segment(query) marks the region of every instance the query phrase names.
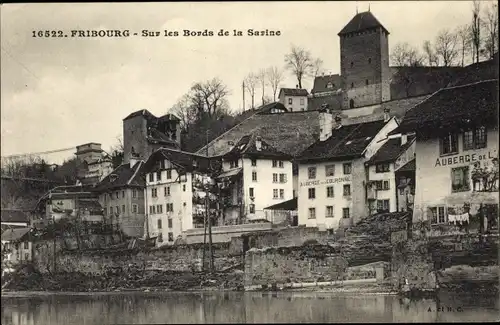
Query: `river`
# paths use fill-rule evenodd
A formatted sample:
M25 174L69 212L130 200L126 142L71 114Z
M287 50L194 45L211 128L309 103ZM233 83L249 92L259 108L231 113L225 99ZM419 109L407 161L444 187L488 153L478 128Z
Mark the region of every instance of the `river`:
M33 325L122 324L215 323L273 323L318 322L482 322L498 320L500 307L498 297L456 296L443 295L437 299L412 301L395 296L379 295L342 295L330 293L296 292L278 293L244 292L190 293L172 292L129 292L125 293L80 294L42 294L12 293L2 294L1 325Z

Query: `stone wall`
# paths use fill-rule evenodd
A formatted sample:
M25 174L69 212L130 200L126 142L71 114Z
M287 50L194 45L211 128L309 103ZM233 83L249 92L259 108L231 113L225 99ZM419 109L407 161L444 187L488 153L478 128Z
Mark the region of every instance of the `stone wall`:
M300 226L296 227L291 227L256 233L245 234L238 238L233 238L232 241L233 245L237 245L241 246L243 252L244 242L247 241L247 249L255 248L276 247L294 247L303 245L304 243L313 242L320 244L326 244L328 240L329 236L327 231L320 231L315 227L309 227Z

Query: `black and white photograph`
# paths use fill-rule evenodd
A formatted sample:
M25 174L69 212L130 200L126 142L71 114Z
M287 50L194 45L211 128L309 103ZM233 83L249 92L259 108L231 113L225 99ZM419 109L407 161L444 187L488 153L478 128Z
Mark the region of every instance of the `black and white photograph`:
M499 69L498 0L447 1L231 1L32 3L0 3L1 245L1 325L57 325L236 323L375 323L500 322L499 211Z

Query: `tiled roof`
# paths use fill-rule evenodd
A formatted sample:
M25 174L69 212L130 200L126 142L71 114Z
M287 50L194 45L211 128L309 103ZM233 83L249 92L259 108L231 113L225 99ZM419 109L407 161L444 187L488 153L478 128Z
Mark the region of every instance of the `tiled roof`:
M499 72L498 61L498 52L493 59L485 61L472 64L461 69L455 79L449 83L449 86L455 86L464 85L484 80L498 79L499 77L498 70Z
M146 109L141 109L143 110L139 110L130 114L122 120L126 120L135 117L139 116L143 116L147 118L148 119L156 119L156 117L150 112Z
M389 33L385 28L375 17L370 11L364 12L359 13L352 18L349 22L338 34L339 36L351 33L359 32L375 28L380 27L388 33Z
M264 210L273 210L290 211L297 210L298 199L296 198L294 198L289 200L275 204L271 206L264 208Z
M317 93L331 91L335 91L342 88L342 79L340 75L338 74L334 74L332 75L316 76L314 80L313 88L311 91L312 94ZM327 87L328 83L331 83L333 87L329 88Z
M489 80L462 86L453 87L440 90L416 106L407 113L399 127L399 132L405 132L414 131L424 128L428 130L436 130L441 128L458 127L464 126L470 122L488 123L498 123L498 80Z
M143 170L144 162L139 160L131 169L130 164L123 164L119 166L108 175L99 183L95 187L95 191L101 192L119 188L128 187L141 187L145 186L145 182Z
M100 211L103 209L98 200L96 199L79 199L78 202L78 206L80 209L84 209L92 211Z
M174 147L178 147L178 143L175 141L171 139L164 133L155 128L151 128L150 130L150 134L148 137L148 141L152 142L156 141L157 142L161 142L161 143L170 145Z
M180 121L180 119L176 116L173 114L166 114L158 118L158 120L163 121L172 121L170 120L176 121Z
M10 242L21 241L26 238L30 230L30 228L25 227L23 228L14 228L5 230L1 235L1 240Z
M291 112L279 114L255 114L237 125L209 143L208 148L208 156L218 156L226 153L244 136L253 133L260 136L266 142L278 150L287 154L294 156L315 142L315 135L319 135L319 111L302 111L300 112ZM204 155L206 151L205 146L196 153Z
M272 108L273 109L277 109L283 111L288 112L288 110L282 103L278 102L274 102L272 103L266 104L258 108L255 112L255 113L260 114L264 114L271 113Z
M204 156L183 151L166 148L160 148L151 154L151 155L144 165L145 172L149 172L158 166L158 162L162 159L166 159L176 166L179 167L188 172L195 170L202 172L208 172L221 167L218 158L214 158L210 159Z
M332 131L332 135L325 141L317 141L304 151L298 158L300 160L330 159L351 159L361 156L361 155L367 146L384 126L386 124L383 119L376 121L357 124L345 125Z
M387 140L382 146L371 158L366 164L371 165L386 162L393 162L411 146L415 139L415 136L409 136L406 143L403 145L401 145L401 138L391 139Z
M29 222L29 218L27 214L24 211L15 209L1 209L0 214L1 212L1 222L10 222L27 223Z
M283 93L287 96L306 96L308 95L308 91L306 89L292 88L281 88L279 95L280 96L281 96L281 92L285 92Z
M397 170L395 171L398 172L402 172L415 171L416 169L416 159L413 159L401 167Z
M291 159L293 157L280 151L275 148L267 143L266 141L261 139L261 147L259 151L256 144L258 136L254 134L250 134L242 137L228 153L226 153L224 157L230 158L231 157L249 156L250 157L273 158L278 158Z

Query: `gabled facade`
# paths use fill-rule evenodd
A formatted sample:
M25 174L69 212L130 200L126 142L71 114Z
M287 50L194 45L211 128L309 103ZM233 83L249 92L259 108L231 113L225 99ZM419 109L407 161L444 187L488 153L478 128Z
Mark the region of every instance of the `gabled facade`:
M308 106L308 93L306 89L299 89L297 85L297 88L281 88L278 98L279 98L279 102L283 104L287 108L288 112L306 111Z
M146 231L149 237L156 237L157 246L168 245L173 245L176 240L181 237L184 231L195 228L203 228L208 204L209 217L214 225L217 219L215 205L216 199L212 193L213 183L212 174L221 168L215 158L211 160L202 156L178 150L163 148L154 152L145 163L144 170L146 177L146 189L145 202L147 219L146 224ZM206 199L207 192L209 196L208 203Z
M222 183L221 194L223 196L224 208L222 224L240 224L252 220L261 220L266 219L264 208L293 198L293 178L292 157L278 150L269 144L260 137L252 134L242 137L229 152L222 156L223 161L222 172L217 178Z
M407 115L398 129L401 133L413 130L416 134L416 182L414 210L413 216L414 222L422 220L429 222L431 226L452 225L461 229L466 228L470 231L498 228L498 79L442 89L425 101L413 108Z
M368 215L367 200L365 189L368 177L365 162L369 160L386 141L388 133L397 127L397 120L388 116L383 120L357 124L343 125L341 119L337 117L334 125L331 111L325 110L320 113L323 114L324 128L319 140L304 151L298 159L299 167L298 180L299 184L298 195L298 203L299 225L331 229L348 226Z

